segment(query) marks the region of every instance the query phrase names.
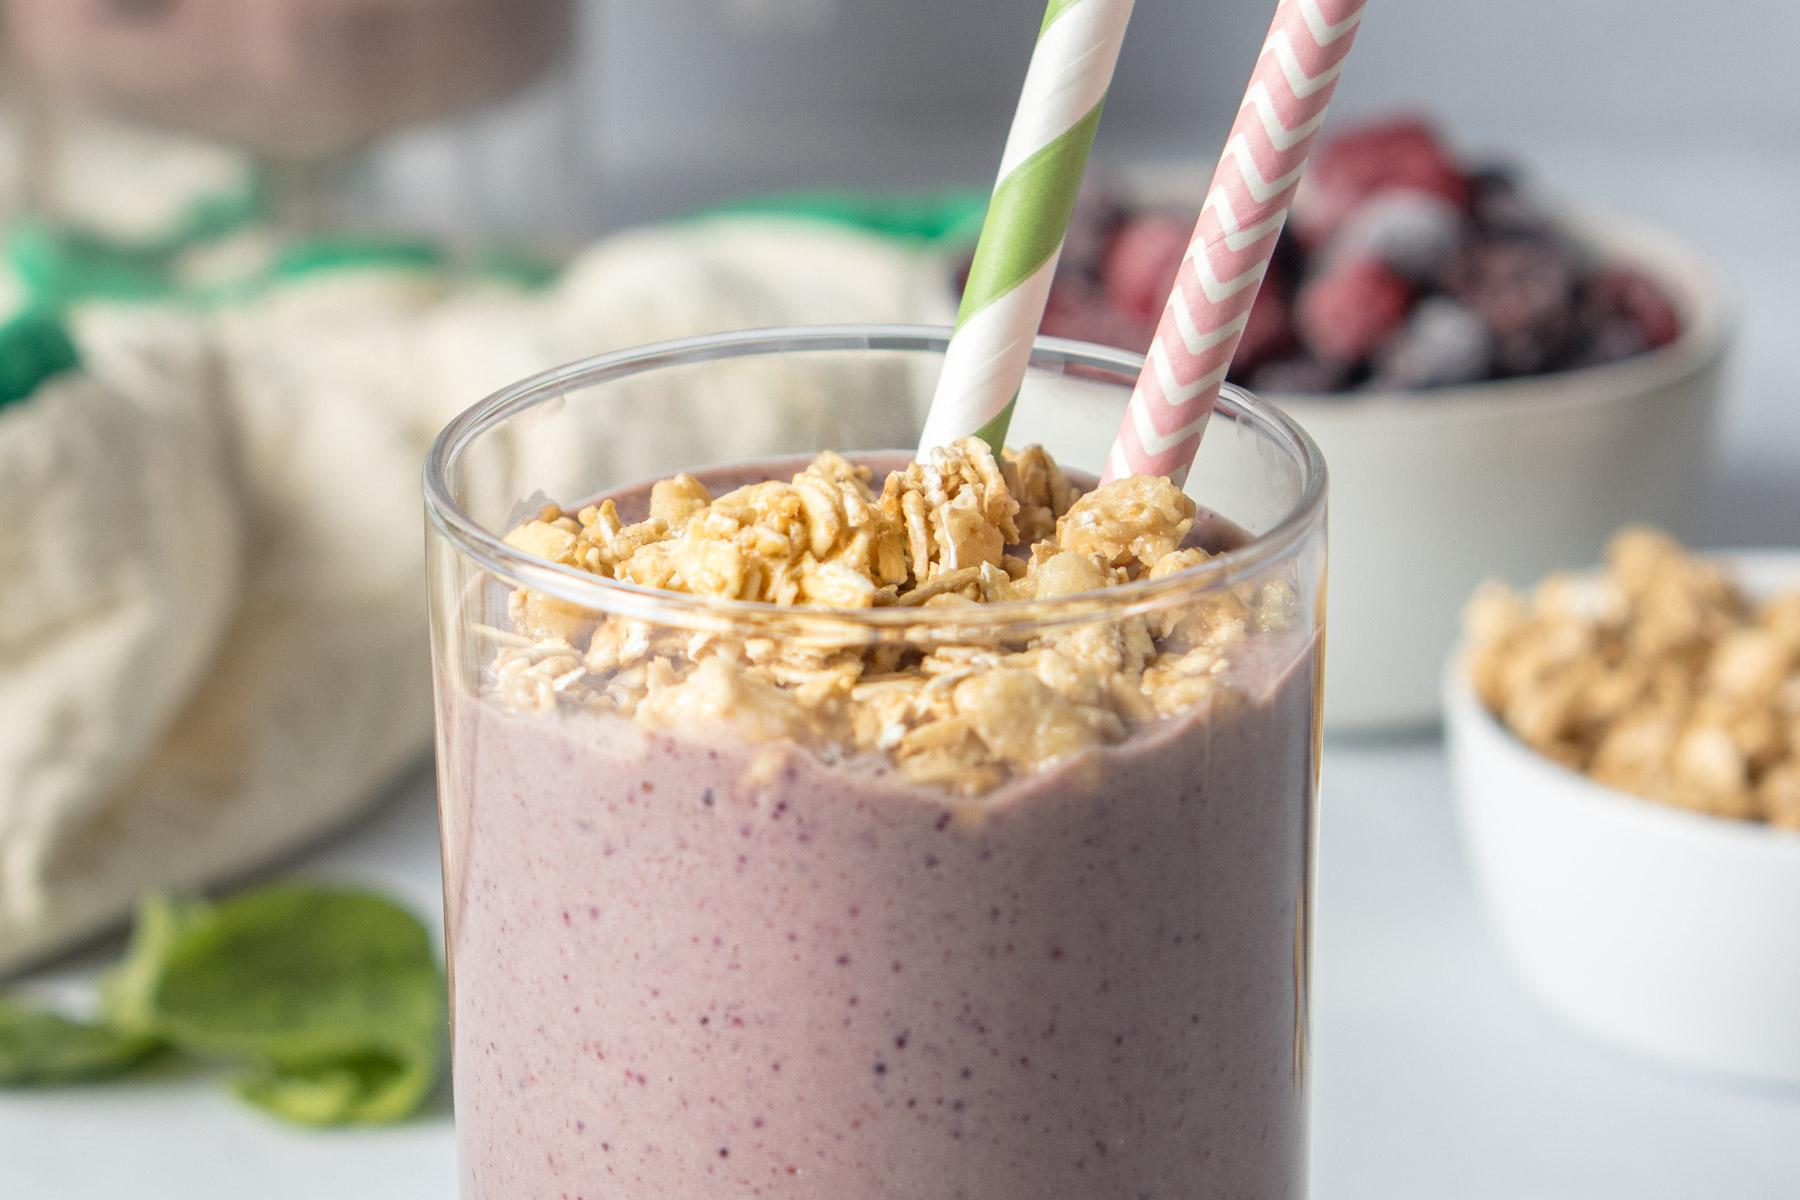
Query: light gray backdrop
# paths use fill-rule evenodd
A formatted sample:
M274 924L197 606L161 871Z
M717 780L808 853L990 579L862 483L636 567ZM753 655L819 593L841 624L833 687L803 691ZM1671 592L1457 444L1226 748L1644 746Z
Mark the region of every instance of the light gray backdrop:
M906 186L989 181L1043 5L1033 0L588 0L570 74L493 114L395 140L366 180L419 223L518 231L567 240L749 190L820 185ZM1715 255L1738 286L1746 317L1720 493L1689 529L1710 541L1800 541L1800 184L1800 4L1793 0L1373 0L1333 112L1336 120L1411 106L1434 113L1463 147L1503 150L1526 163L1546 188L1586 203L1623 209L1667 225ZM1216 156L1272 9L1270 0L1139 0L1097 146L1099 160Z

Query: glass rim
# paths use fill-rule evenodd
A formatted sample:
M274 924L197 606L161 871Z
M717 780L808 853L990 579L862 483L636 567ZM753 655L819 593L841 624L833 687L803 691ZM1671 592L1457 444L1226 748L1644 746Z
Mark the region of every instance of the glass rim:
M452 496L449 478L463 454L479 437L519 414L573 391L666 368L774 354L855 351L944 352L952 330L946 326L881 324L757 328L674 339L591 356L545 370L497 390L458 414L437 434L427 454L421 482L430 527L453 548L499 578L583 607L640 620L678 624L670 616L687 615L697 629L716 626L721 620L795 626L795 632L841 642L849 629L863 630L870 641L923 627L958 632L1020 626L1041 627L1146 614L1199 593L1227 587L1286 557L1324 518L1328 470L1318 446L1303 428L1278 407L1235 385L1223 384L1214 409L1248 421L1287 447L1303 474L1300 496L1267 531L1180 572L1075 595L958 606L847 609L722 598L667 591L599 576L517 550L471 516ZM1137 377L1145 357L1124 350L1060 338L1038 337L1032 346L1031 369L1080 367Z

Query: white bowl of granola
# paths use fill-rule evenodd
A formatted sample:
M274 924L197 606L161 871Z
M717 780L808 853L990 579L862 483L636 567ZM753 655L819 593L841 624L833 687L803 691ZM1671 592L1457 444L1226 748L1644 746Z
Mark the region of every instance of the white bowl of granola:
M1619 583L1621 564L1643 566L1672 546L1640 531L1615 541L1610 573L1550 579L1530 601L1491 590L1471 604L1469 640L1445 672L1445 708L1462 831L1483 902L1505 950L1533 993L1571 1023L1607 1041L1679 1066L1758 1082L1800 1084L1800 690L1800 551L1751 551L1661 561L1662 583L1631 595Z

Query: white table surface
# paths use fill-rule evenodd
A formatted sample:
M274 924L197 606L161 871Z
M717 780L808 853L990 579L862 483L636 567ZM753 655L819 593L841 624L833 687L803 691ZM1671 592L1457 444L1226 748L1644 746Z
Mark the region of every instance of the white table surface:
M1434 739L1329 746L1325 769L1315 976L1314 1200L1789 1200L1800 1195L1800 1093L1738 1090L1622 1056L1561 1026L1521 992L1479 916L1456 841L1443 756ZM233 1101L215 1081L177 1078L54 1092L0 1093L0 1200L452 1200L455 1176L448 1104L399 1129L305 1134L276 1125ZM1718 257L1737 284L1746 316L1716 493L1687 531L1706 544L1800 543L1800 220L1800 158L1728 142L1677 147L1615 147L1586 138L1568 146L1536 145L1532 162L1567 193L1663 221ZM421 773L363 825L299 861L297 871L382 885L436 919L438 872L429 776ZM41 975L32 986L72 996L83 993L98 958ZM1719 224L1715 177L1736 178L1730 223Z

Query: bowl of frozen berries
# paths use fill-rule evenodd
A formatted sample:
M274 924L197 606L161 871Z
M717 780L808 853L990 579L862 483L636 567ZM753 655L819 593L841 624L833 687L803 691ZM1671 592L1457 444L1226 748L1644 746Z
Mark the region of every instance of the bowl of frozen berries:
M1619 216L1544 201L1511 167L1461 160L1427 122L1407 116L1333 132L1317 149L1233 363L1230 378L1289 410L1322 445L1332 476L1333 540L1328 721L1337 730L1397 728L1438 718L1437 666L1454 640L1460 600L1483 578L1529 581L1561 562L1591 560L1612 530L1632 520L1682 528L1703 485L1732 323L1722 284L1711 264L1673 236ZM1042 330L1047 334L1144 350L1186 247L1208 169L1186 164L1135 170L1083 193L1060 262ZM1110 437L1115 414L1071 410L1071 438Z

